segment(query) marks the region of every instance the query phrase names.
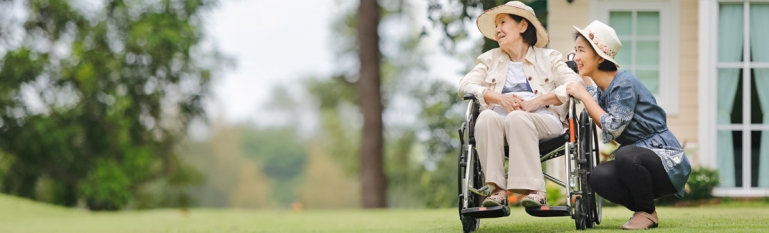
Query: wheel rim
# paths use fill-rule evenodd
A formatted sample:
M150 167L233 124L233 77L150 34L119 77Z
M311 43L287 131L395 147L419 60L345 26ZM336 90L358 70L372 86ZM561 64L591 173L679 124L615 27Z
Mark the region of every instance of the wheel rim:
M602 197L596 195L596 203L595 216L596 214L595 222L596 224L600 224L601 223L602 213Z

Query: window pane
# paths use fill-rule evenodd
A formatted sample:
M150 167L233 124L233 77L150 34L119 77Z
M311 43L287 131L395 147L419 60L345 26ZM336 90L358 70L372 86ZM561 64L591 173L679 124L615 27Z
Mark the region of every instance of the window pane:
M751 150L750 161L747 161L746 164L750 164L751 169L750 173L751 179L751 187L759 187L760 172L759 168L761 156L761 150L760 152L762 141L762 136L769 136L769 135L765 135L760 131L751 131L751 140L750 144L751 146ZM769 174L769 173L764 172L765 174ZM768 130L763 132L769 132ZM767 181L764 181L765 184Z
M769 14L769 4L765 3L750 3L750 39L751 43L750 48L753 61L764 62L769 62L769 44L767 44L767 38L769 38Z
M615 60L619 63L621 68L626 69L630 69L631 62L632 50L631 46L632 46L631 40L620 40L622 47L619 52L615 55Z
M636 49L636 65L659 65L659 41L637 41L636 44L637 48Z
M632 35L632 12L626 11L611 11L609 18L609 25L614 29L618 36L628 36Z
M739 3L735 4L721 4L720 6L718 18L718 62L737 62L742 61L743 41L744 36L743 32L743 20L744 16L743 7L743 3Z
M657 70L636 70L636 75L639 80L654 94L659 94L659 71Z
M636 35L654 36L658 36L659 34L660 21L659 16L659 12L637 12L637 28Z
M721 125L736 124L742 123L742 90L741 86L742 74L741 69L733 68L723 68L718 69L717 86L717 124Z
M737 131L719 130L717 136L718 136L717 145L717 166L720 178L720 187L742 187L742 154L743 150L742 143L742 131Z
M755 131L752 137L752 144L755 145L757 144L760 148L753 148L753 156L751 156L752 168L752 172L751 176L754 184L759 187L769 188L769 131L757 131L761 134L756 135ZM758 156L754 155L758 153Z

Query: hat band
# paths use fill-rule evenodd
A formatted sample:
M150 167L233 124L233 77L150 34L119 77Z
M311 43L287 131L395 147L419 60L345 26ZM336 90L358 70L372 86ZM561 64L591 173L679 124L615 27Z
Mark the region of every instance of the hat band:
M585 31L588 35L590 41L591 40L593 44L595 44L599 49L600 50L609 56L613 59L614 59L617 52L613 50L607 46L596 36L595 35L593 31L586 27Z

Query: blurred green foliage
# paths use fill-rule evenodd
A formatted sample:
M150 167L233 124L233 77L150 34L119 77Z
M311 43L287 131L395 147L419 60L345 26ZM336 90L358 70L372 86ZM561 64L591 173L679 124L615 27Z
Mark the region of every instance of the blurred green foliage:
M551 206L554 206L565 205L567 200L564 189L560 186L554 183L550 182L546 182L546 192L547 204Z
M385 141L384 162L388 185L389 207L448 207L457 205L457 151L459 144L457 130L462 121L463 105L456 91L456 86L441 79L428 76L424 58L428 53L424 48L423 36L409 11L408 2L396 1L380 1L382 8L382 26L398 23L406 26L402 33L395 35L382 34L382 96L384 107ZM358 97L354 87L358 75L343 68L330 78L318 78L307 80L305 87L315 101L320 117L320 129L316 137L322 144L325 151L341 164L347 174L354 177L359 174L358 143L360 139L360 129L362 121L358 107ZM340 36L335 40L337 59L343 61L356 55L355 18L355 9L349 9L335 20L333 31Z
M260 166L262 172L274 181L271 188L271 196L278 201L279 206L287 206L296 200L297 188L297 179L305 169L307 161L307 151L305 147L305 143L295 134L296 131L289 128L252 128L242 128L242 140L240 144L244 153L247 157L255 160Z
M132 202L188 206L191 201L182 188L202 182L200 174L182 163L174 147L183 136L190 121L204 116L203 103L208 96L212 74L222 67L224 59L216 50L204 48L201 43L204 37L201 14L214 5L216 0L169 0L145 1L105 0L95 9L81 9L68 0L1 0L0 5L4 12L14 12L19 5L25 14L4 14L0 19L0 70L0 149L2 157L2 192L72 207L82 200L92 210L114 210L124 208ZM180 188L172 192L156 192L144 186L154 183ZM155 201L140 200L152 197Z
M686 185L688 190L683 199L695 200L702 199L712 198L713 196L712 191L720 182L717 170L709 168L703 167L697 167L692 170Z
M258 129L248 130L244 132L243 141L242 143L244 152L249 156L257 160L262 167L262 171L271 178L279 180L290 180L296 178L300 174L304 167L306 160L306 151L301 140L294 134L295 131L288 129L271 129Z

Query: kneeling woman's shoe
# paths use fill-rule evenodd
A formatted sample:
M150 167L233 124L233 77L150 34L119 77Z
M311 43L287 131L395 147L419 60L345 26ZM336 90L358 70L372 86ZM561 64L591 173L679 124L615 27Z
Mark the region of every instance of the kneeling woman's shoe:
M651 228L656 228L658 225L658 218L655 210L652 214L642 211L637 211L622 227L622 229L629 230L643 230Z
M491 207L503 205L508 205L506 192L502 191L503 192L498 192L494 193L489 196L483 201L482 206L487 207Z
M547 205L546 200L546 193L544 192L538 191L535 193L531 193L521 199L521 205L528 208L533 207L539 207Z

